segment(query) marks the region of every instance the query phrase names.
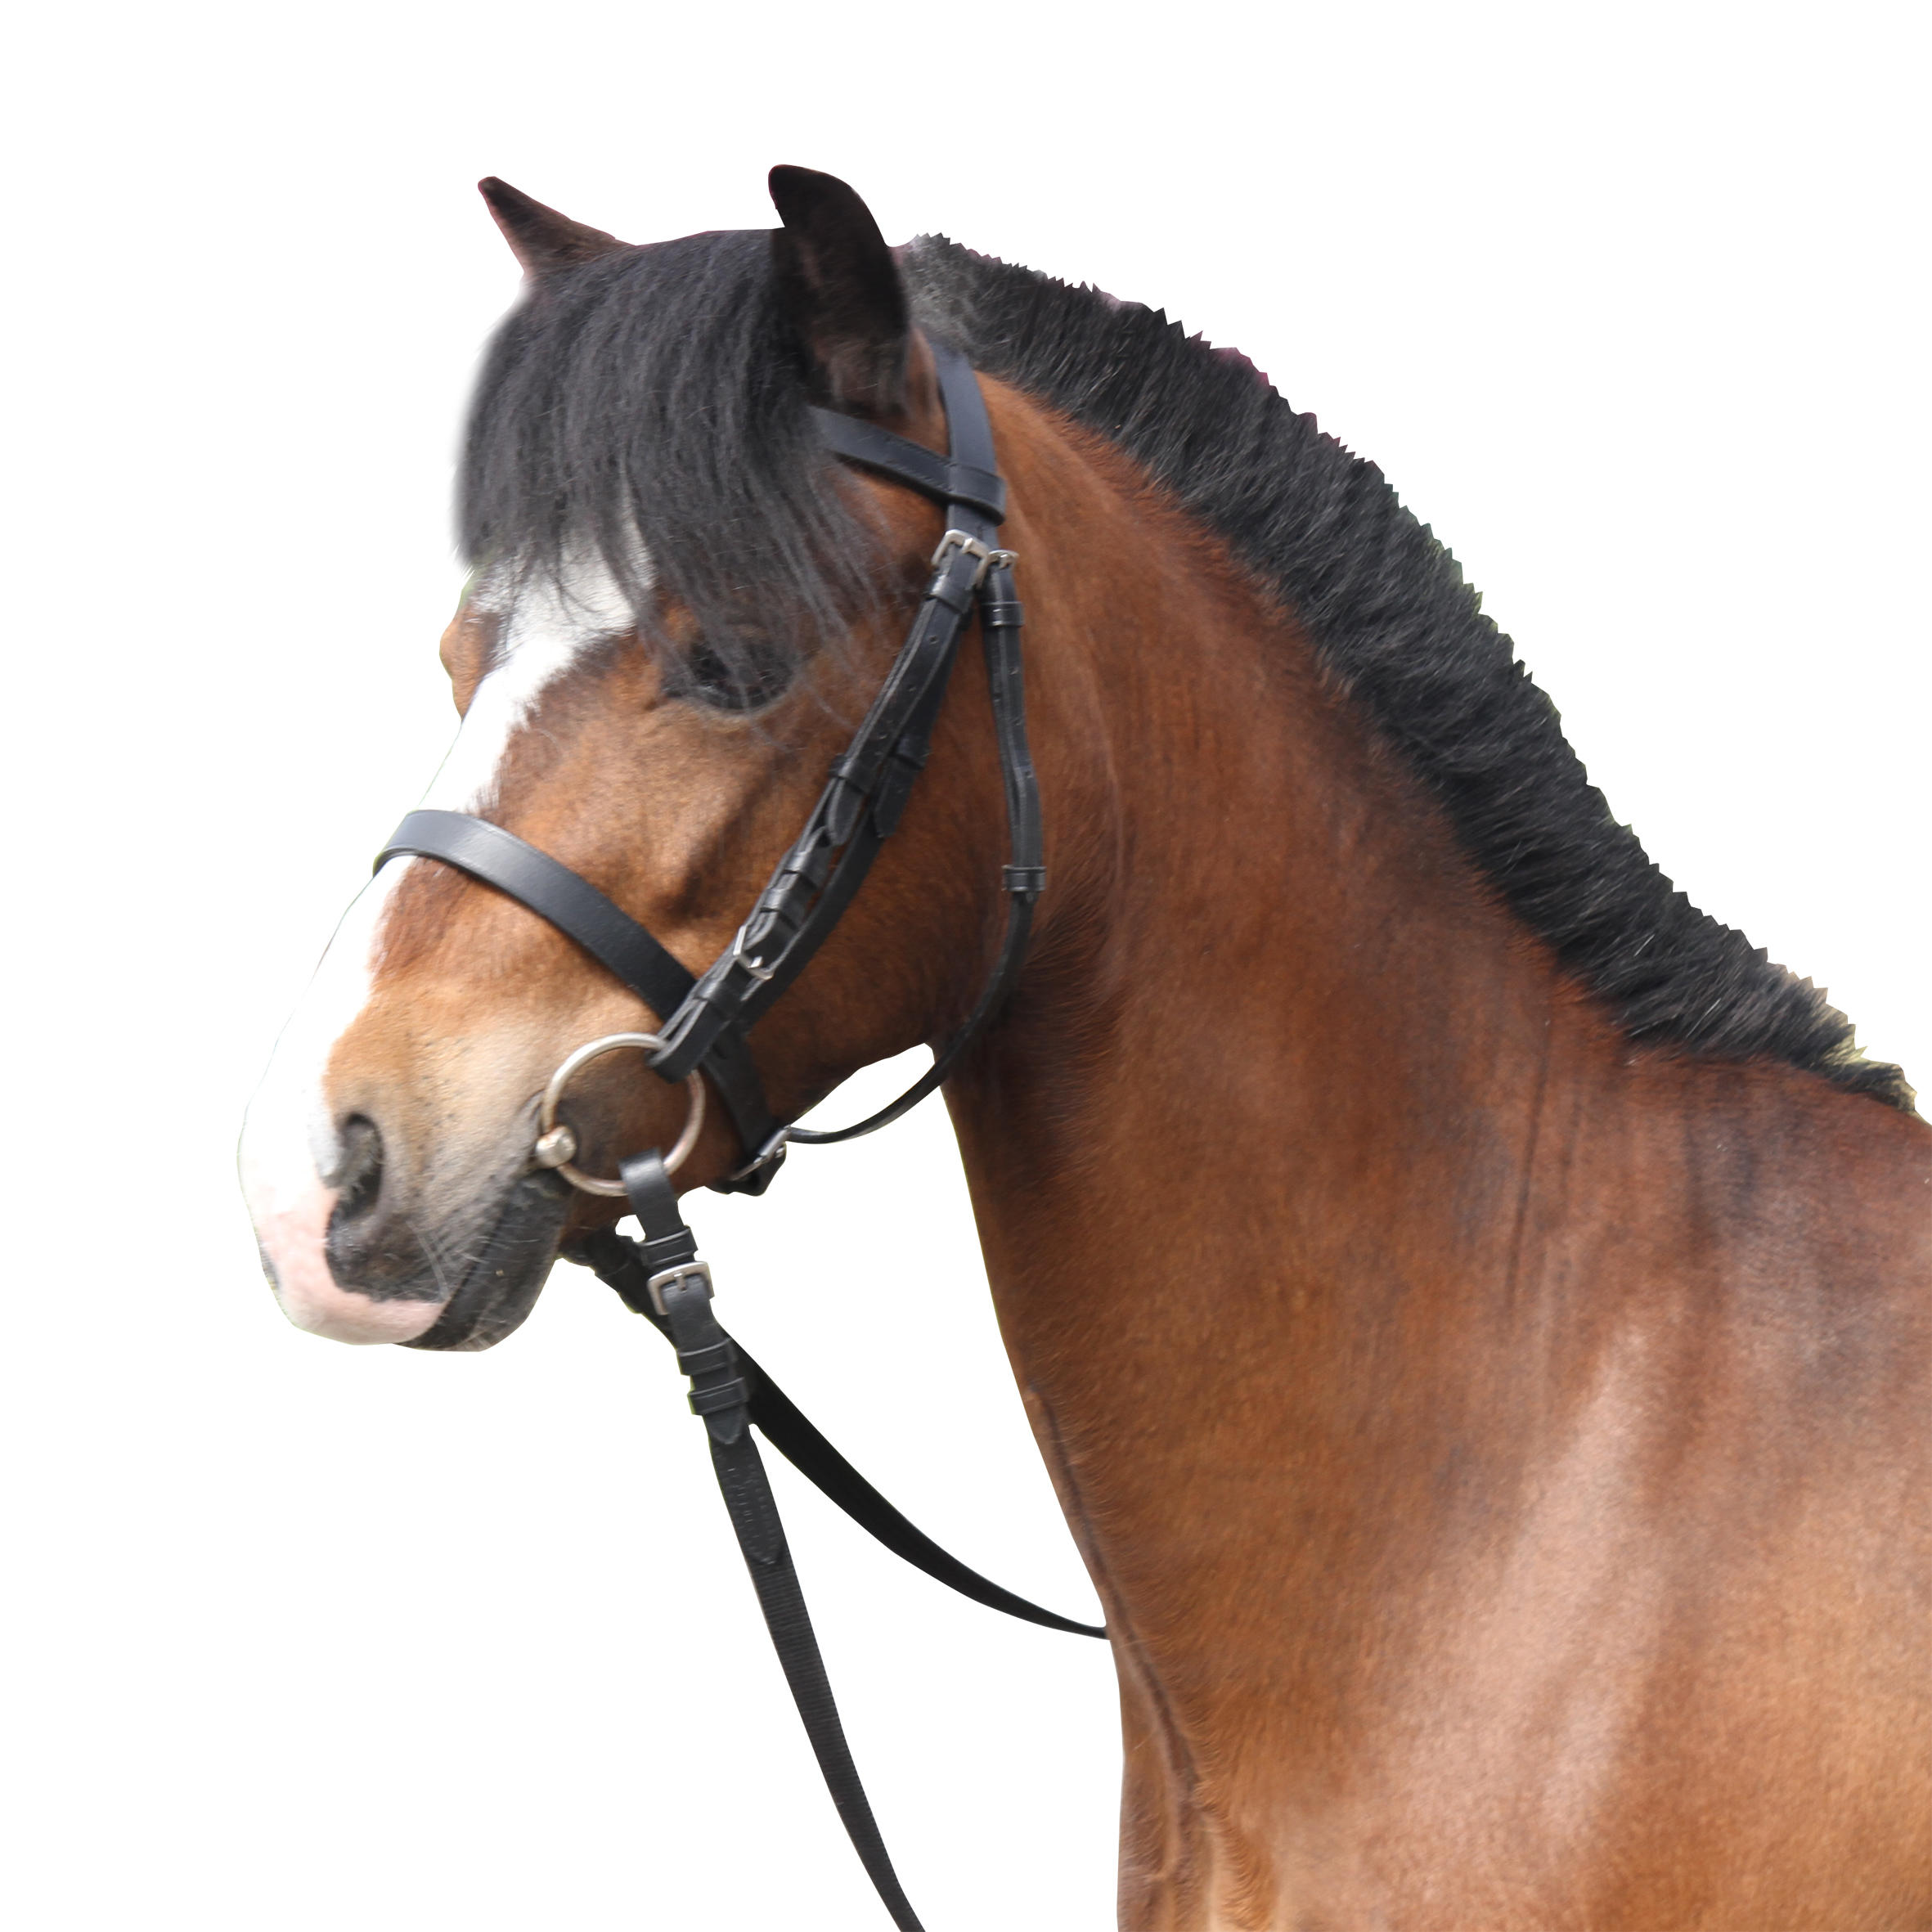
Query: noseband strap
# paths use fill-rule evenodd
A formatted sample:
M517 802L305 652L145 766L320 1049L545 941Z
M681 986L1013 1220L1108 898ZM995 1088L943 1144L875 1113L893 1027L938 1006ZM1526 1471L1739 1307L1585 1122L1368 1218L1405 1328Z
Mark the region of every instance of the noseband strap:
M469 815L439 810L418 810L406 815L377 861L402 855L434 858L491 884L564 932L660 1016L676 1013L695 986L694 977L643 927L577 874L500 826ZM721 1036L703 1066L744 1145L762 1148L783 1130L769 1108L743 1035Z
M694 977L641 926L577 873L492 822L470 815L443 810L418 810L407 814L384 849L383 858L405 854L433 857L488 882L562 930L662 1016L675 1011L695 985Z

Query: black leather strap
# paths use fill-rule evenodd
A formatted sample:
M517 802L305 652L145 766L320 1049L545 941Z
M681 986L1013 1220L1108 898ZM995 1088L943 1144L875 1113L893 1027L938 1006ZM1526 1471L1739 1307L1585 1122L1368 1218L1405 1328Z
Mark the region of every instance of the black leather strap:
M932 725L950 673L979 565L969 553L955 548L938 564L903 649L799 835L777 866L744 926L742 946L721 958L702 976L681 1012L663 1029L667 1045L649 1063L667 1081L682 1078L726 1031L748 1028L796 979L837 923L896 823L910 784L924 763Z
M452 865L504 893L564 932L651 1008L663 1025L684 1005L695 983L693 975L642 926L578 874L505 829L469 815L440 810L420 810L408 813L375 860L375 869L398 855L429 857ZM742 1032L717 1036L703 1059L703 1066L747 1151L765 1148L779 1136L780 1124L771 1112ZM721 1184L721 1191L762 1193L775 1175L775 1159L741 1179Z
M974 371L958 351L936 341L931 346L948 423L950 454L945 457L858 419L815 411L829 447L945 503L949 527L980 547L943 548L906 643L799 837L780 862L731 950L696 980L645 928L574 873L501 827L465 814L424 810L407 815L375 862L403 853L438 858L496 887L564 931L654 1009L666 1045L651 1057L652 1069L670 1082L702 1066L718 1092L748 1160L715 1186L722 1192L763 1193L792 1139L820 1143L855 1138L892 1121L938 1086L1004 999L1024 959L1034 899L1042 887L1037 789L1026 748L1018 643L1020 613L1004 553L985 555L1006 503L990 421ZM1000 955L973 1012L919 1081L886 1108L845 1130L786 1130L770 1112L745 1039L749 1029L805 968L860 888L922 769L964 625L979 603L1007 797L1011 860L1002 873L1009 916Z
M899 1932L923 1932L896 1876L851 1757L764 1467L750 1429L749 1391L733 1345L714 1317L708 1271L695 1262L695 1244L679 1212L673 1188L657 1150L623 1161L621 1170L631 1204L645 1232L646 1251L685 1256L652 1275L658 1284L654 1295L690 1382L690 1404L705 1425L717 1478L776 1651L830 1795L862 1863Z
M1005 517L1007 495L976 375L963 354L940 340L928 339L947 419L949 452L944 456L864 420L816 407L811 411L824 445L839 456L879 473L948 507L950 523L982 539Z
M968 474L982 470L997 474L998 465L990 420L976 374L964 356L942 342L929 342L947 420L950 460L955 467ZM990 543L993 529L1004 517L1004 489L1000 484L1000 508L987 513L988 522L979 520L986 506L969 496L955 496L949 504L949 521L970 536Z
M751 1026L793 981L838 922L892 830L924 759L967 617L978 604L1009 813L1010 861L1002 872L1009 915L1000 955L971 1013L918 1081L875 1114L842 1129L785 1129L782 1139L823 1145L862 1136L894 1121L938 1087L1004 1000L1022 964L1030 937L1032 904L1044 885L1037 785L1026 739L1020 648L1021 615L1005 552L989 561L964 547L942 552L907 642L799 838L778 868L744 929L744 955L721 959L702 977L652 1066L667 1080L682 1076L717 1040ZM996 470L995 441L976 374L963 355L937 341L931 345L946 413L951 455L945 466L929 452L873 426L822 411L816 413L831 447L931 495L945 493L949 526L978 544L989 546L1004 505L950 493L950 478Z
M843 458L881 473L928 497L944 504L966 503L997 524L1005 514L1005 485L994 470L948 459L866 421L816 407L811 411L825 446Z
M577 873L493 823L469 815L442 810L417 810L407 815L374 861L376 870L393 856L405 855L436 858L492 885L562 930L649 1004L662 1021L669 1018L689 995L695 977L646 930Z
M989 567L980 591L979 609L991 700L999 743L1009 827L1009 862L1003 868L1002 883L1008 896L1008 923L1000 952L969 1017L939 1051L925 1074L885 1107L856 1123L837 1129L789 1128L786 1138L805 1144L832 1144L874 1132L898 1119L942 1084L973 1041L996 1014L1017 980L1028 947L1034 903L1045 884L1042 826L1037 785L1026 731L1021 631L1023 611L1013 592L1010 564L997 558Z
M1009 860L1004 881L1008 892L1036 897L1045 887L1044 833L1037 782L1027 732L1022 637L1023 609L1015 594L1011 565L997 560L990 568L982 588L980 613L990 697L1000 751L1000 762L1009 824Z
M908 1520L851 1464L734 1337L739 1374L748 1385L750 1418L769 1442L840 1509L891 1552L932 1578L982 1605L1043 1628L1104 1639L1106 1629L1064 1617L1001 1587L961 1562ZM649 1296L645 1283L652 1271L640 1245L608 1230L578 1238L570 1256L590 1266L630 1309L669 1337L669 1330Z

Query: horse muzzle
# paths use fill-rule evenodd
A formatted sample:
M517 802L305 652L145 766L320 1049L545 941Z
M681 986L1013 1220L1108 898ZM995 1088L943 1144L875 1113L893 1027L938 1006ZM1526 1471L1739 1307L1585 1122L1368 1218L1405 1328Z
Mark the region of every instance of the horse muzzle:
M380 1130L365 1118L344 1127L331 1184L316 1174L290 1198L285 1191L249 1188L263 1267L283 1311L295 1326L332 1340L357 1344L386 1342L438 1350L481 1350L514 1330L532 1310L550 1269L569 1205L570 1189L549 1171L517 1172L480 1188L456 1212L434 1213L391 1169Z

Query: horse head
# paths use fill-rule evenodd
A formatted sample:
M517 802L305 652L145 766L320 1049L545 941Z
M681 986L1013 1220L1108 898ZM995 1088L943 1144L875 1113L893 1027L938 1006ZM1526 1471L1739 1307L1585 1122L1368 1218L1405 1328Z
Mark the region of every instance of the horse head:
M698 973L728 945L892 660L945 522L936 505L836 463L811 431L815 403L943 451L947 431L929 346L912 324L898 267L863 202L832 177L780 168L771 182L782 227L630 248L491 179L481 189L526 273L525 290L487 357L474 404L461 483L463 537L475 569L441 646L461 726L425 804L486 818L577 872ZM585 1040L664 1021L559 931L492 888L434 859L409 856L386 865L346 914L249 1111L240 1160L268 1278L291 1321L335 1339L463 1349L488 1346L528 1314L559 1247L615 1218L619 1204L573 1193L532 1157L540 1095L555 1068ZM999 869L999 785L987 700L978 693L946 706L929 775L865 892L755 1043L759 1076L780 1118L791 1119L858 1067L934 1037L970 1002ZM620 1157L677 1135L686 1096L615 1055L585 1068L568 1100L580 1167L609 1175ZM714 1107L680 1182L715 1180L746 1158L726 1116Z

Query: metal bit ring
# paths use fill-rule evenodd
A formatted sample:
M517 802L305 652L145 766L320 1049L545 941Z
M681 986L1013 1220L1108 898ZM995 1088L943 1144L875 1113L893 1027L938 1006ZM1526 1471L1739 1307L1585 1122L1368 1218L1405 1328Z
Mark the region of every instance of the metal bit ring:
M537 1166L551 1169L581 1191L606 1197L622 1197L627 1192L621 1180L604 1180L585 1174L571 1164L578 1148L574 1130L556 1121L557 1108L567 1084L584 1065L609 1051L627 1047L655 1052L667 1043L650 1033L626 1032L597 1038L577 1049L561 1063L547 1083L540 1103L540 1132L532 1152ZM694 1069L685 1080L690 1103L685 1125L663 1161L667 1173L673 1173L683 1164L696 1143L704 1119L706 1097L703 1076Z

